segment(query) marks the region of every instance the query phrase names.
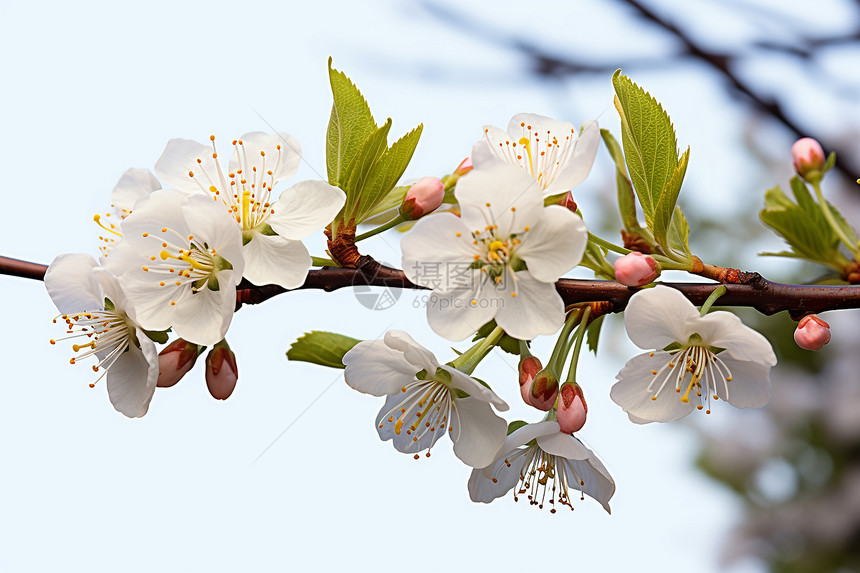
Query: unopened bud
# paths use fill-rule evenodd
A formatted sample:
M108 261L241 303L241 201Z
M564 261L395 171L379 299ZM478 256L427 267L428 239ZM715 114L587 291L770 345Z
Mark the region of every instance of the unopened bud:
M799 322L794 333L794 340L800 348L807 350L819 350L831 340L830 325L814 314L804 316Z
M578 207L574 199L572 192L569 190L565 196L559 204L561 206L566 208L572 212L576 213Z
M198 345L180 338L174 341L162 350L159 354L158 358L159 372L157 382L157 387L170 387L176 384L194 365L198 356Z
M453 174L459 177L467 173L473 169L473 165L470 157L466 157L459 165L456 169Z
M661 270L656 260L649 256L635 251L621 257L614 262L616 281L628 287L638 287L651 283L659 276Z
M531 404L530 396L533 382L536 376L542 369L542 365L539 359L533 356L526 356L521 359L518 367L519 373L519 383L522 398L526 404Z
M581 387L574 382L572 383L566 383L561 387L557 412L557 420L560 426L562 432L569 434L580 430L584 425L586 421L587 411L587 405Z
M440 179L435 177L423 177L408 189L404 200L400 207L400 213L406 220L416 220L438 208L442 202L444 194L444 185Z
M820 179L823 173L826 162L826 158L823 150L819 142L812 138L806 137L798 140L792 145L791 150L794 168L799 175L809 182Z
M206 382L210 393L215 399L225 400L230 396L235 388L238 377L238 371L235 356L225 341L221 340L209 353L206 360Z
M559 386L557 377L553 371L549 368L545 368L536 375L531 386L531 391L528 397L529 404L538 409L544 411L549 411L554 405L558 394Z

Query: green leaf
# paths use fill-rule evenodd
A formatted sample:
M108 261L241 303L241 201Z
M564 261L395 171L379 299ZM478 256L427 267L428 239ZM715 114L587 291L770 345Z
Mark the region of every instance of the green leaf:
M165 344L169 340L169 336L167 331L155 331L143 330L144 334L150 339L155 342L161 344Z
M665 248L669 247L668 237L669 227L672 223L674 215L675 207L687 167L690 149L689 146L680 159L674 170L672 175L657 204L657 207L653 217L653 230L656 242Z
M527 422L520 420L516 420L509 423L507 431L507 435L509 435L518 429L528 424Z
M366 101L358 89L345 74L332 68L332 61L330 57L328 63L330 80L334 102L327 132L326 148L327 170L329 184L341 187L346 184L347 168L366 140L378 128Z
M668 234L668 243L672 250L677 252L683 254L688 261L692 261L692 254L689 245L689 234L690 230L689 225L680 207L676 206L673 215Z
M344 354L354 347L360 340L334 333L321 331L312 331L305 334L294 342L286 353L288 360L303 361L334 368L344 368L342 361Z
M609 251L595 242L589 237L580 265L592 270L598 278L603 278L609 280L614 280L614 267L605 259Z
M657 101L619 70L612 76L616 94L614 100L615 106L621 118L622 138L626 165L649 227L654 230L654 219L662 198L670 218L678 194L673 191L675 184L679 188L685 166L679 170L677 142L670 118ZM664 191L670 188L670 181L672 185L669 198L663 199ZM668 216L665 220L667 227L669 220Z
M589 348L595 355L597 354L598 342L601 330L603 320L606 315L601 315L589 324L586 330L586 342Z
M392 122L389 117L385 124L376 130L365 140L359 151L353 158L345 172L347 179L342 188L347 195L347 199L344 211L348 220L355 212L357 206L362 204L362 196L366 181L369 174L380 158L387 149L387 136L390 130Z
M356 214L356 221L360 222L370 213L372 213L377 204L384 200L395 186L408 165L414 152L423 130L423 124L421 124L397 141L381 155L370 171L361 192L361 203Z
M623 153L621 147L608 130L601 128L601 134L605 145L616 166L616 182L618 207L624 229L630 232L637 232L641 230L637 214L634 189L628 175Z

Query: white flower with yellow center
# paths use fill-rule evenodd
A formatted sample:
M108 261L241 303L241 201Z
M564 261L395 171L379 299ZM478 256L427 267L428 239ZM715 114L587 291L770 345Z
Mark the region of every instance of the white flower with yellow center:
M164 330L170 327L183 339L201 345L211 345L223 339L231 321L236 302L236 286L241 280L244 267L241 233L232 219L214 202L204 196L191 196L176 190L159 190L138 201L132 214L123 221L124 240L113 249L106 266L122 277L124 290L135 308L138 323L147 330Z
M242 231L245 278L257 285L276 284L286 288L296 288L304 282L311 264L311 257L301 241L330 223L346 201L343 191L322 181L303 181L281 192L277 200L273 200L273 189L278 181L294 176L300 161L301 149L295 138L286 134L271 135L253 131L233 141L233 152L226 172L221 168L213 135L209 146L191 140L175 139L169 141L154 169L162 180L186 192L204 194L213 198L231 217Z
M571 490L579 492L581 500L588 495L599 502L610 513L609 501L615 492L615 483L609 472L593 452L572 435L561 432L558 421L545 421L521 426L509 435L493 463L482 469L473 470L468 483L470 498L476 502L489 503L514 489L514 500L518 501L520 495L525 495L529 503L541 509L548 504L552 513L556 512L556 504L568 506L573 511Z
M466 374L448 365L440 365L433 354L402 331L388 331L382 340L360 342L343 356L346 383L358 391L376 396L386 396L386 400L377 417L377 430L381 439L390 440L398 451L412 453L417 460L424 449L428 457L433 446L443 435L449 434L454 444L454 454L471 467L483 467L491 462L505 438L506 422L492 411L491 404L499 411L507 411L508 405L491 390Z
M589 174L597 152L600 136L599 126L595 120L584 123L581 133L571 123L558 121L537 114L521 113L512 117L506 132L494 126L484 126L484 137L472 147L472 160L476 169L482 169L498 163L512 164L524 170L537 181L546 196L564 193L579 185Z
M103 268L90 256L81 254L65 254L57 257L48 268L44 280L47 291L62 315L53 321L65 321L68 336L59 340L77 340L72 348L77 355L69 361L73 364L95 355L98 361L92 368L101 375L89 386L94 387L97 382L106 377L109 397L115 409L129 417L140 417L146 413L155 389L159 371L157 351L154 344L142 331L135 319L134 311L129 305L116 277Z
M493 319L511 336L522 339L531 339L541 334L551 334L560 328L564 320L564 304L554 285L557 280L580 262L587 242L587 229L579 216L560 206L544 207L542 190L530 176L520 169L504 165L485 170L475 170L460 180L455 193L461 209L461 217L448 213L433 214L421 219L401 241L403 270L412 282L434 289L427 305L429 325L439 334L453 340L461 340Z
M703 315L677 290L663 285L635 293L631 298L625 312L625 327L630 338L639 348L655 350L633 357L619 373L610 394L613 401L624 409L632 421L637 423L666 422L680 419L696 409L710 411L711 399L722 399L739 408L762 407L768 402L770 393L769 371L776 363L776 358L769 343L764 336L744 325L736 315L722 310Z
M101 242L100 249L105 258L122 238L121 223L132 211L137 200L162 187L150 170L130 168L123 174L111 194L111 211L104 215L96 214L93 219L96 223L106 234L98 236Z

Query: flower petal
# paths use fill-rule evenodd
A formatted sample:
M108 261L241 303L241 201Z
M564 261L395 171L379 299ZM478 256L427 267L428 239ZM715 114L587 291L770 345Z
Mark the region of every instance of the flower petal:
M532 229L525 233L522 243L516 250L516 255L525 261L531 276L542 282L553 283L564 274L574 268L581 261L588 239L587 229L581 218L564 207L555 205L544 208L542 216Z
M510 161L505 156L505 151L510 140L510 136L504 131L492 125L483 125L484 137L473 145L471 156L472 163L476 169L484 169L495 164L506 163Z
M593 453L587 460L564 460L564 466L569 475L568 482L600 503L607 512L611 514L609 501L615 492L616 486L613 479L603 464Z
M142 197L161 188L159 181L148 169L141 169L131 168L125 171L112 191L111 200L115 215L119 217L127 216L132 210L137 200Z
M416 366L407 361L402 353L387 346L383 340L371 340L360 342L345 354L342 360L345 366L344 377L347 384L354 389L364 393L376 396L397 395L402 387L415 379Z
M495 234L502 237L521 232L527 227L533 227L540 218L543 210L543 193L537 182L526 172L520 168L505 164L501 164L482 170L475 169L458 182L455 195L461 207L461 218L470 232L479 231L484 233L489 225L496 225Z
M107 387L110 400L116 410L129 417L141 417L147 413L149 404L155 391L158 374L158 355L154 344L138 328L137 338L141 345L141 349L133 344L121 355L111 367L107 376Z
M466 374L448 365L443 365L442 368L451 373L452 377L451 387L459 389L484 402L489 402L499 411L507 411L509 408L508 404L503 400L492 390Z
M559 173L546 190L547 195L557 194L571 189L582 183L588 175L593 165L599 145L600 137L600 131L597 121L592 120L585 123L581 132L576 140L572 155L566 159Z
M308 251L300 241L287 240L280 236L264 235L260 233L254 232L252 238L243 248L243 254L245 261L244 277L253 284L258 285L275 284L287 289L293 289L301 286L304 282L312 262Z
M44 283L50 297L60 313L75 313L85 311L104 310L104 294L101 286L94 271L99 265L91 256L84 254L61 254L55 258L46 271L44 278Z
M237 285L244 273L244 258L242 254L242 233L232 217L214 201L200 196L192 196L183 204L182 211L190 234L194 236L197 243L204 242L219 255L232 265Z
M322 229L331 222L343 206L346 198L343 191L324 182L311 180L300 182L283 191L272 207L274 212L266 221L279 236L292 240L300 240L309 236Z
M560 433L560 425L555 421L546 421L542 422L526 424L508 435L501 451L507 452L511 451L535 439L545 436Z
M237 153L242 153L242 163L245 167L246 174L253 171L252 167L257 167L257 173L261 175L264 181L270 181L269 177L274 179L273 185L279 181L293 176L297 170L301 157L301 147L298 141L292 136L285 133L271 134L258 131L245 133L241 138L242 146L237 146L231 156L228 167L231 172L235 172L241 167ZM272 175L268 177L268 171L272 171Z
M728 382L728 395L725 383L717 383L716 394L721 398L737 408L757 408L765 406L769 402L771 385L769 380L770 366L751 361L737 360L723 353L719 355L731 372L732 380Z
M505 294L497 300L498 310L495 315L497 323L510 336L523 340L530 340L541 334L549 335L557 331L564 324L564 304L553 283L540 282L531 277L528 271L520 271L514 274L515 280L506 279Z
M454 444L453 449L456 456L467 465L476 468L482 468L492 463L497 453L505 441L507 424L504 419L495 414L487 402L473 397L455 399L454 404L456 415L452 416L451 425L453 429L451 434Z
M654 287L636 292L631 298L624 313L626 331L632 342L642 349L661 349L674 342L686 343L692 331L688 329L688 324L699 319L699 311L678 291L669 287L659 285Z
M515 452L506 450L505 454L488 468L473 470L468 481L468 488L470 499L474 502L488 503L508 493L518 481L522 467L515 467L506 463L506 457Z
M593 452L572 435L560 432L537 437L537 445L546 452L554 455L573 460L584 460L594 455Z
M401 414L400 408L405 399L413 403L424 395L422 388L416 388L408 395L401 393L388 396L376 419L376 426L378 434L383 441L392 440L392 444L396 450L405 453L415 453L429 449L444 435L450 431L443 425L431 425L432 431L426 427L421 427L417 433L412 431L408 420L414 420L415 410L406 413L410 414L408 419L404 416L402 425L397 423ZM450 421L445 419L443 422L447 425Z
M224 277L218 291L214 291L208 288L204 288L181 301L174 306L172 325L174 331L181 338L200 345L211 346L223 339L229 327L234 311L236 299L236 290L232 271L223 271L218 275Z
M169 141L160 157L155 164L155 171L159 178L169 185L185 192L198 193L205 193L208 197L208 190L212 185L224 192L230 188L219 176L219 171L216 159L212 158L213 152L212 147L192 140L177 138Z
M437 360L434 354L415 341L407 332L396 330L386 332L383 339L386 346L401 353L406 361L418 369L413 371L413 375L421 370L426 370L430 375L434 374L439 365Z
M763 335L743 324L740 318L730 312L722 311L716 311L699 318L695 325L696 332L701 335L704 341L708 345L726 349L729 355L738 360L751 361L767 366L775 366L777 361L771 345Z
M654 378L653 370L660 371L670 359L670 353L661 351L653 353L643 353L629 360L616 377L618 381L611 389L610 394L611 399L622 408L634 423L665 422L677 420L689 414L700 401L695 392L690 393L688 403L681 402L679 395L674 391L674 385L669 381L658 394L656 400L651 400L658 387L654 387L650 392L648 388Z
M475 332L482 326L494 318L497 311L499 303L496 299L483 297L476 299L476 290L463 288L446 293L433 292L426 303L428 323L437 334L451 340L462 340Z
M419 220L411 230L401 239L402 267L408 279L416 284L444 292L451 291L473 262L478 250L473 246L470 231L459 217L450 213L431 214Z

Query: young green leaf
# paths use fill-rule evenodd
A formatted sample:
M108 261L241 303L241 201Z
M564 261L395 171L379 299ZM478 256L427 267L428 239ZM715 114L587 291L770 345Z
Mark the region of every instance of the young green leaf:
M608 130L601 128L601 135L605 145L616 166L616 180L618 207L624 229L629 232L637 232L641 230L636 210L635 197L633 186L628 176L622 148Z
M395 186L408 165L412 157L423 130L423 124L420 125L402 137L381 155L368 174L361 195L361 202L359 211L356 215L356 221L360 222L375 209L376 205L382 201Z
M606 315L601 315L587 326L586 333L586 342L590 351L591 351L596 355L597 353L598 343L603 320Z
M342 361L343 355L356 345L360 340L334 333L321 331L312 331L305 334L294 342L286 353L288 360L303 361L334 368L344 368Z
M387 149L387 136L390 130L392 122L390 117L383 126L376 130L365 140L360 150L353 158L345 172L346 181L342 188L348 197L343 211L347 220L353 217L357 206L363 204L362 197L367 177L380 158Z
M377 126L366 101L358 89L344 73L332 68L332 59L328 58L329 74L333 97L333 106L327 133L326 147L327 173L330 184L341 187L346 184L346 169L365 141L376 130Z
M682 254L687 261L692 261L692 254L689 245L689 234L690 230L689 225L680 207L676 206L673 215L668 234L668 244L674 252Z
M674 170L672 175L657 204L656 210L653 217L653 226L652 230L654 234L656 242L667 250L669 246L668 237L669 227L672 223L676 204L686 170L690 151L689 146L682 156Z

